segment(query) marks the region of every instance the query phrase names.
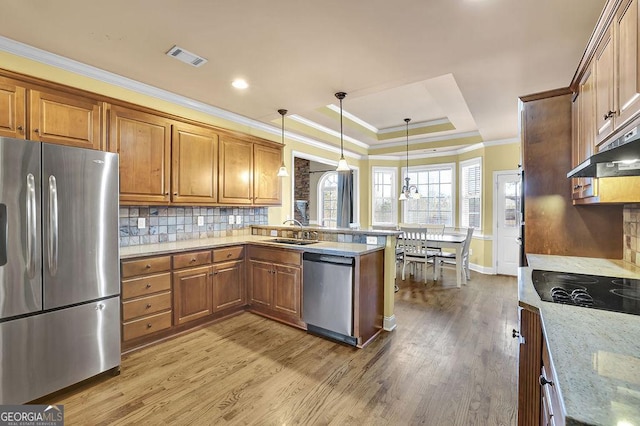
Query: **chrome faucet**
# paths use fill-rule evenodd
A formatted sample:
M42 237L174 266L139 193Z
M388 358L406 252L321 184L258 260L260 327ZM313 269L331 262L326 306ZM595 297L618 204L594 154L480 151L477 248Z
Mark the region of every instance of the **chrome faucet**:
M283 224L284 224L291 222L298 225L300 228L300 232L298 236L298 238L302 239L303 237L303 224L299 221L295 219L288 219L283 222Z

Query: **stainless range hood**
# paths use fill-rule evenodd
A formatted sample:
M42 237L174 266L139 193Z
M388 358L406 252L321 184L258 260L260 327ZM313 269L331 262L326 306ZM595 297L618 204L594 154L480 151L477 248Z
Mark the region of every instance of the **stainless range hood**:
M580 164L566 175L568 178L581 177L608 177L631 176L640 176L640 125L627 132L622 136L607 145L599 152Z

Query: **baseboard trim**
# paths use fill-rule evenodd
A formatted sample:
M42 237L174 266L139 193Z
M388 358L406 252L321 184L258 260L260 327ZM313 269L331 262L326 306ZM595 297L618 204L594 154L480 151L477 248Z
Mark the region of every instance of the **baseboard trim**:
M386 331L393 331L397 326L396 319L395 315L389 316L391 317L384 316L383 323L383 329Z
M496 275L495 269L492 267L488 267L471 263L470 264L469 266L471 270L484 274L492 275Z

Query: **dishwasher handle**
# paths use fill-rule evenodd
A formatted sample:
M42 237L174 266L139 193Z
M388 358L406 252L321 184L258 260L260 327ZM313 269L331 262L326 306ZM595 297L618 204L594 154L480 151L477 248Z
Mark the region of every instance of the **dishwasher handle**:
M353 266L355 258L351 257L332 255L313 253L309 253L305 252L303 255L303 260L308 261L341 265Z

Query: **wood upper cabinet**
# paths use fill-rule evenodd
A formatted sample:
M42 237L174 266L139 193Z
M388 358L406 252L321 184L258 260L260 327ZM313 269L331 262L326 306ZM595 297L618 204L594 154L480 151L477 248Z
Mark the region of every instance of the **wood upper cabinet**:
M171 146L172 158L172 192L171 201L175 203L193 203L212 204L218 201L217 193L218 165L218 135L212 130L179 122L173 126Z
M254 163L253 156L253 143L226 135L221 135L219 142L219 181L218 199L219 203L238 204L251 204L253 201L253 167Z
M109 128L108 151L120 154L120 203L125 204L146 203L151 204L155 203L166 204L170 201L170 182L171 128L172 122L168 119L154 115L118 106L111 106L109 113Z
M626 0L621 6L616 15L614 26L615 32L614 36L617 49L617 57L616 70L618 115L615 122L616 127L622 126L632 118L640 109L640 72L638 46L639 29L638 24L638 0Z
M102 149L101 136L101 113L102 103L88 98L68 94L54 93L35 90L29 90L30 126L28 133L28 139L58 144L99 150Z
M0 77L0 136L25 139L26 135L26 89L17 84L12 80Z
M614 119L617 112L614 103L614 66L615 58L614 45L611 27L606 32L596 52L594 60L595 88L595 120L596 142L598 144L608 137L614 131Z
M594 73L590 67L583 77L579 87L579 93L572 103L572 167L575 167L595 153L595 129L594 118L595 104ZM597 179L593 178L572 178L572 199L582 199L596 195Z
M254 204L271 205L278 205L282 203L281 188L281 180L277 175L282 159L282 149L277 147L254 144L254 171L253 175L254 181Z

